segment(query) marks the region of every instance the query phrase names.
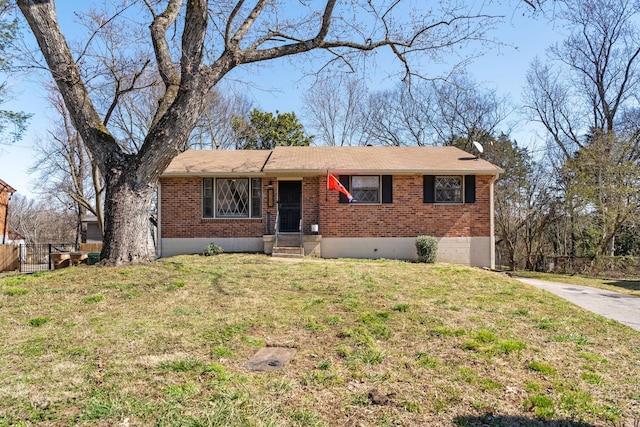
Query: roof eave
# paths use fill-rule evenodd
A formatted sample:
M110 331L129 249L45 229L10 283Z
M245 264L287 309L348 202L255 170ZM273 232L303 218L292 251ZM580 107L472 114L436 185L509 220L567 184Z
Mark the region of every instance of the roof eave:
M457 174L490 175L497 175L505 172L501 169L486 170L488 169L346 169L330 168L328 169L266 169L264 172L270 176L281 174L303 174L307 175L312 174L325 174L328 172L334 174L340 173L349 174L386 174L390 175L438 174L442 174L446 175Z
M172 177L204 177L217 175L220 176L240 176L244 177L249 176L265 176L265 173L261 171L220 171L195 171L193 172L166 172L161 175L161 178Z

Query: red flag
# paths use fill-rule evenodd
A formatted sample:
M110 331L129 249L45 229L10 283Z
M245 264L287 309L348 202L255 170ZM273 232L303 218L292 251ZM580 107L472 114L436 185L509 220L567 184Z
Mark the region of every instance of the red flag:
M347 190L342 183L340 183L338 179L334 176L332 174L328 174L327 183L327 188L330 190L336 190L340 192L345 195L350 203L352 202L353 198L352 196Z

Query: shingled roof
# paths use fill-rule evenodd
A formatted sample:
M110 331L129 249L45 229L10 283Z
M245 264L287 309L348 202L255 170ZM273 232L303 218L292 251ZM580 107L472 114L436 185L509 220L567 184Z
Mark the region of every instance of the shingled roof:
M180 175L225 174L246 174L261 173L266 162L272 152L268 150L189 150L180 154L173 160L165 171L163 176L172 175Z
M14 193L18 190L16 190L4 181L1 178L0 181L0 191L5 191L9 193Z
M259 150L190 150L177 156L166 170L163 176L178 175L232 174L250 174L262 172L267 175L288 174L315 174L329 171L335 173L372 173L395 174L413 173L472 174L496 175L504 171L492 164L455 147L406 147L386 146L322 147L276 147L273 151Z

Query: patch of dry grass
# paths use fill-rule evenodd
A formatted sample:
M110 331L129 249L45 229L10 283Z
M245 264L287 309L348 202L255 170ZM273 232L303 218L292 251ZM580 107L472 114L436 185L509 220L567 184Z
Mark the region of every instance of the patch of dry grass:
M589 313L544 292L495 273L445 264L430 265L380 260L306 260L302 262L280 262L265 256L227 254L214 257L186 256L163 259L151 265L126 268L75 267L39 275L0 278L0 425L259 426L319 426L532 425L557 426L624 425L640 418L640 334L620 324ZM244 365L257 350L266 345L297 347L297 355L283 371L251 372Z

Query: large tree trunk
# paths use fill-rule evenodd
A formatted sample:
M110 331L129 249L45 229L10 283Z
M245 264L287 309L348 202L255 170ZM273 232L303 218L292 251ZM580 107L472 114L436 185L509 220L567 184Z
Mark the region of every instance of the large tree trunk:
M105 264L142 263L150 262L155 259L155 250L150 241L150 212L152 200L154 193L154 186L147 182L140 182L135 179L135 173L124 173L108 175L106 185L105 211L110 214L105 216L104 231L104 243L101 256Z

